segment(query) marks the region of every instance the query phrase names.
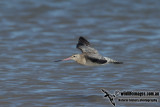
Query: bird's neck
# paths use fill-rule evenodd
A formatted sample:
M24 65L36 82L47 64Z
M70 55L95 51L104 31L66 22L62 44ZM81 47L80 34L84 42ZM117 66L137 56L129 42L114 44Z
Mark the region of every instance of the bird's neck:
M85 59L84 55L81 54L80 57L75 61L78 63L84 65L86 63L86 59Z

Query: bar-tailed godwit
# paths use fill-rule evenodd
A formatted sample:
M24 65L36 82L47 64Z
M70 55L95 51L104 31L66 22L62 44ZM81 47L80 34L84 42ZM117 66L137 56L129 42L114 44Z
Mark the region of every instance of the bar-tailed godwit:
M77 45L77 48L81 50L83 52L80 54L75 54L68 58L61 60L54 61L56 62L69 60L73 60L80 64L89 66L102 65L108 64L110 63L117 64L121 64L124 62L121 62L114 60L110 58L101 56L96 49L93 48L90 44L84 37L80 37Z

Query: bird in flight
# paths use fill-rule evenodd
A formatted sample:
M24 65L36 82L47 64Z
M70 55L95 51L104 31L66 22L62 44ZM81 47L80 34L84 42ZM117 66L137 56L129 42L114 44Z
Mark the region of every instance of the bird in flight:
M101 56L96 49L93 48L87 40L83 37L79 37L79 39L78 43L76 47L81 50L82 53L80 54L75 54L71 56L68 58L61 60L56 60L55 62L63 61L72 60L76 61L78 63L83 65L90 66L103 65L111 63L116 64L123 64L123 62L121 62L114 60L110 58Z

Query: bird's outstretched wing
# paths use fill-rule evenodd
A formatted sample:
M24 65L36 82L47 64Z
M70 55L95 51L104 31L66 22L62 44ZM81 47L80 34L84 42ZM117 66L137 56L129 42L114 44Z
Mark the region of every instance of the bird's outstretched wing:
M103 64L107 62L107 60L105 60L105 58L98 53L98 51L91 46L90 47L90 43L83 37L80 37L77 45L77 48L81 50L85 57L89 60L96 63Z
M78 40L77 48L81 50L83 54L84 53L97 54L98 54L98 51L92 47L91 47L89 42L83 37L79 37L79 42Z

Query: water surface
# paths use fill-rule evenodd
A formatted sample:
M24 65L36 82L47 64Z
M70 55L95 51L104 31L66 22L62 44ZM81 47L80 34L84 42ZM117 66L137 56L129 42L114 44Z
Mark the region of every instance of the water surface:
M0 2L0 81L0 106L5 107L51 107L56 106L60 107L71 106L75 107L79 106L91 107L89 106L106 107L113 107L108 100L103 98L104 94L99 90L103 88L114 94L114 90L151 91L159 91L160 75L160 45L160 13L159 0L120 0L91 0L79 1L71 0L67 1L63 0L47 0L43 1L23 0L5 0ZM111 64L103 66L93 67L88 67L76 64L72 61L56 63L52 62L55 60L65 58L79 52L76 48L77 41L80 35L88 39L97 50L103 55L118 60L123 61L124 65L115 65ZM159 103L121 103L116 100L116 105L123 107L151 107L149 106L159 107Z

